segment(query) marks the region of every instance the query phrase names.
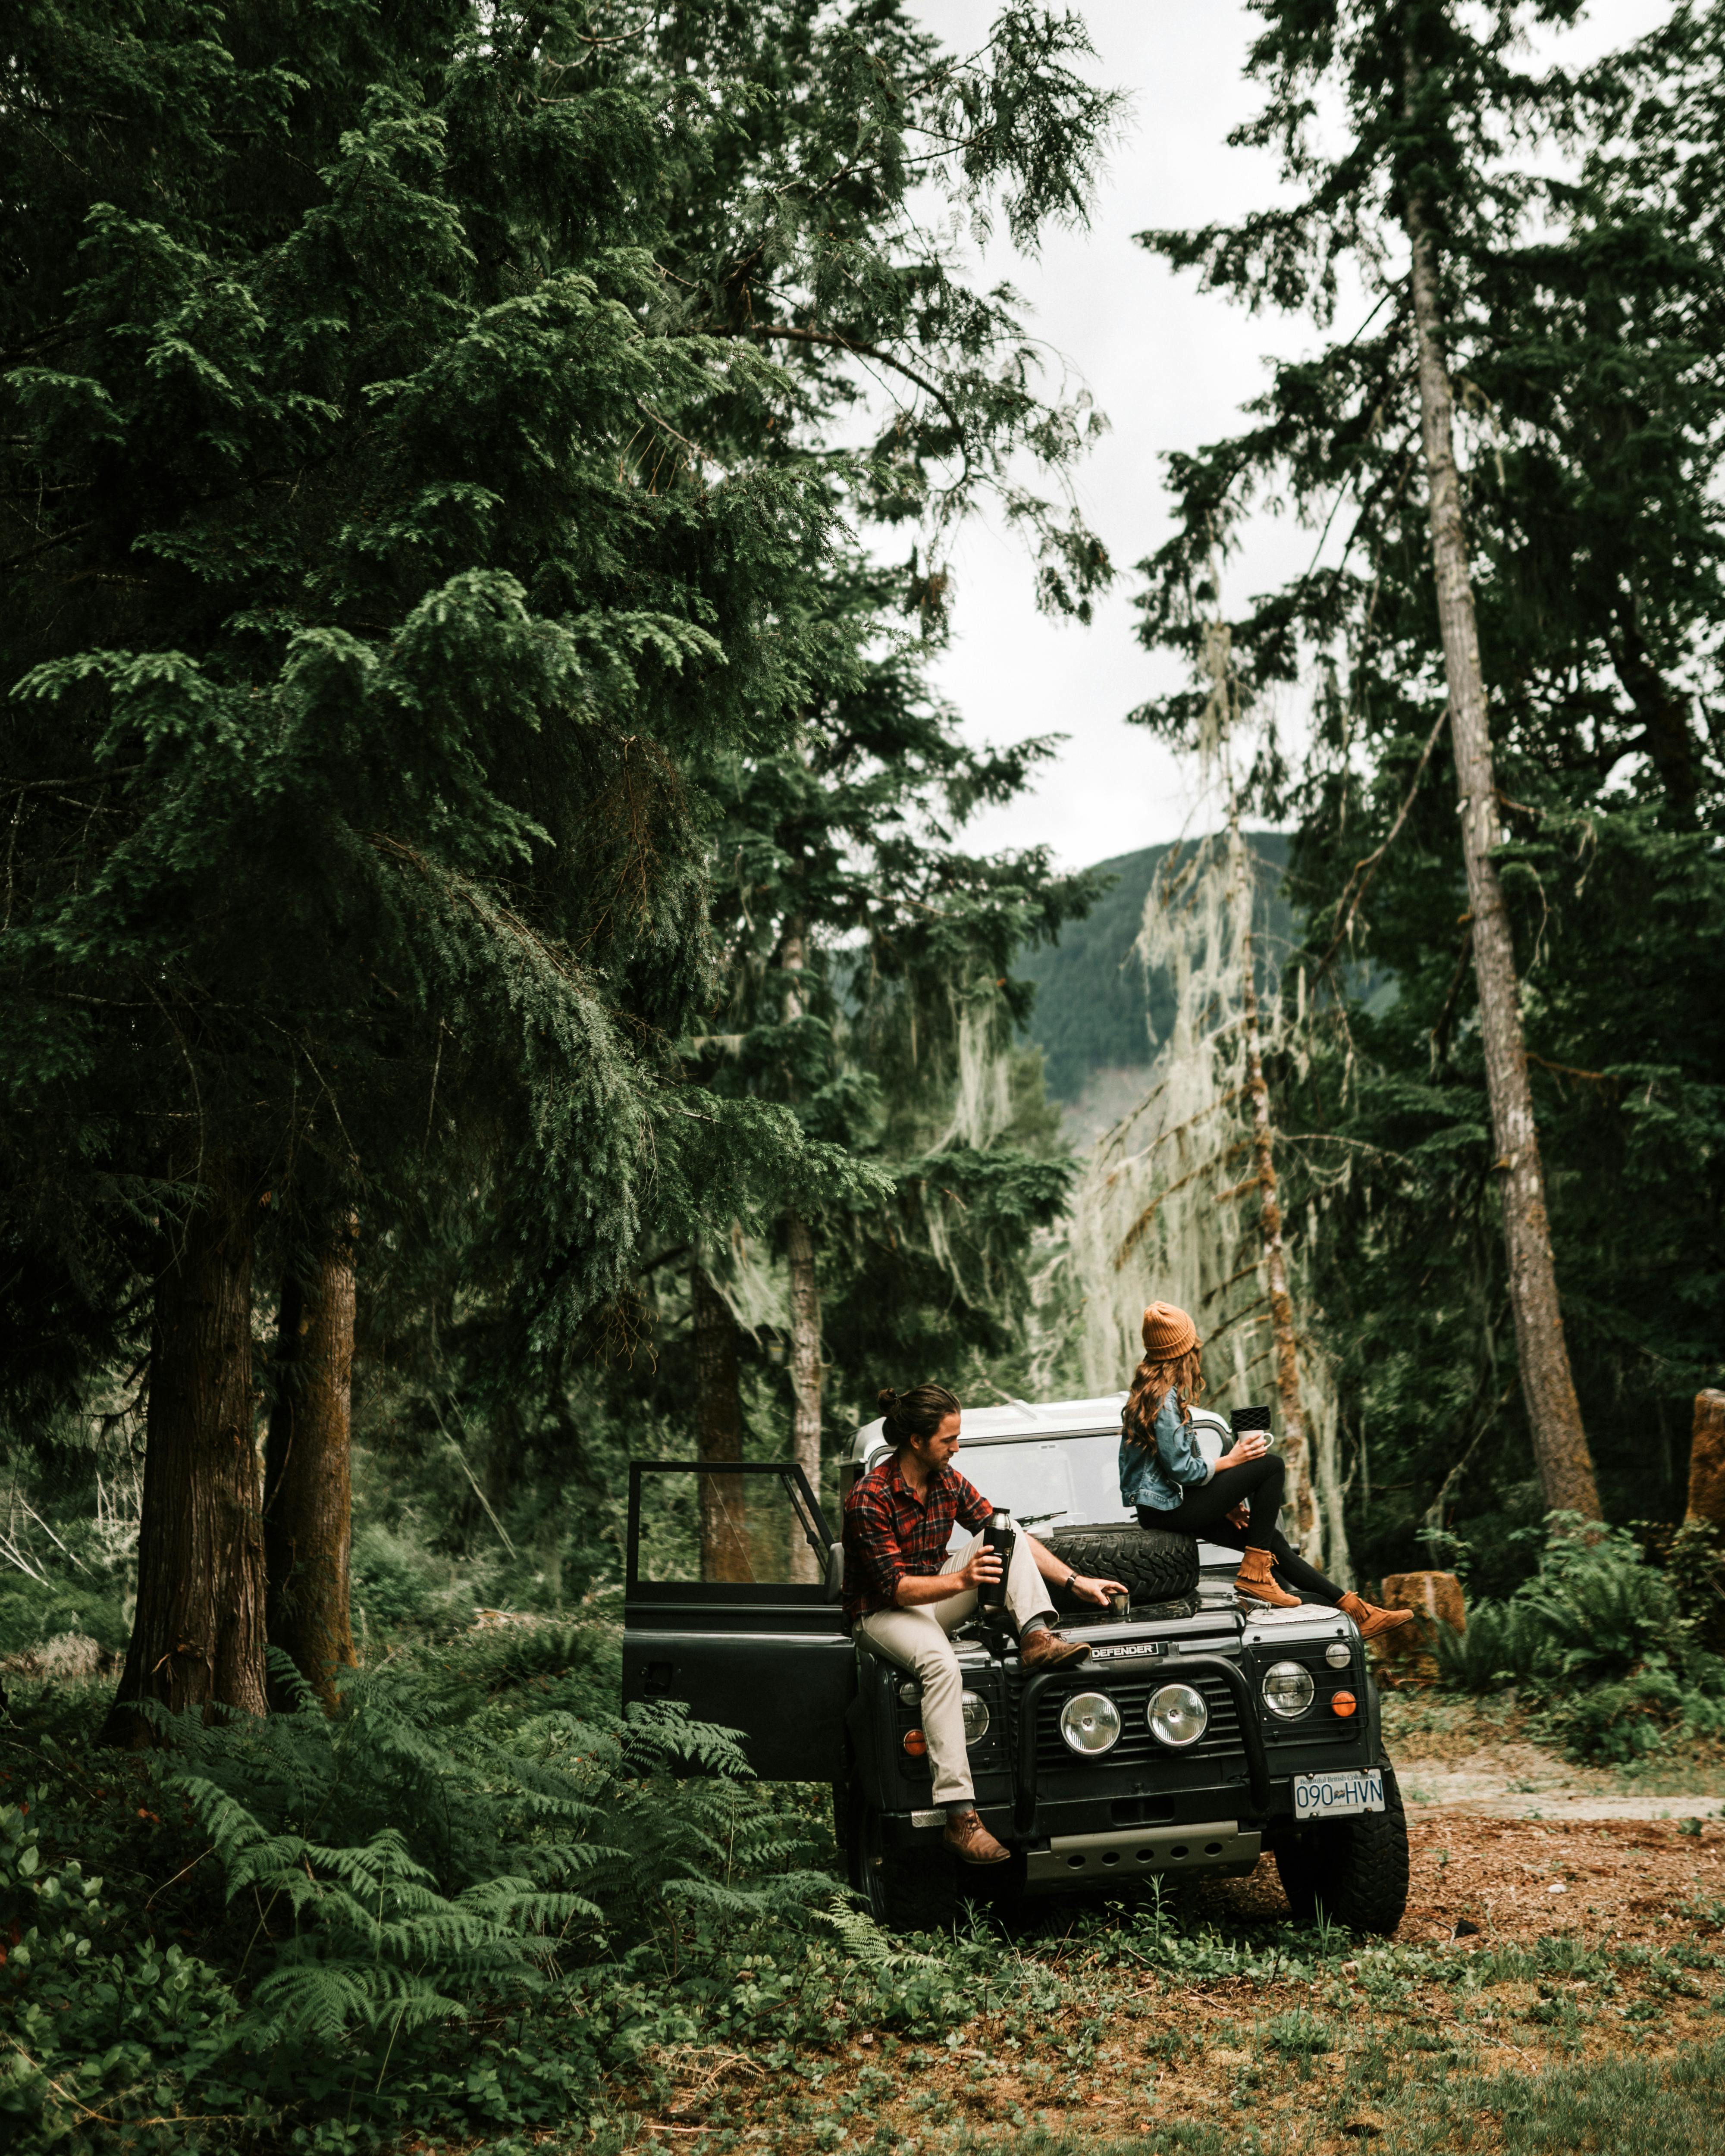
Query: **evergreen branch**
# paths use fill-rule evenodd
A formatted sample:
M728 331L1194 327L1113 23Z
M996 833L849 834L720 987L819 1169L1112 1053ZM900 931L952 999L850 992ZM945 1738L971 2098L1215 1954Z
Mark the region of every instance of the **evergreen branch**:
M1386 837L1373 852L1357 863L1334 908L1338 913L1345 904L1348 908L1319 963L1319 970L1327 973L1337 950L1349 934L1363 896L1378 866L1404 824L1440 732L1449 716L1449 706L1445 701L1424 744L1404 796Z
M872 343L847 338L837 332L791 326L751 322L738 328L705 326L696 333L730 338L758 336L835 349L851 356L870 358L894 369L925 392L940 406L960 439L968 477L971 465L968 446L969 429L941 385L885 348Z

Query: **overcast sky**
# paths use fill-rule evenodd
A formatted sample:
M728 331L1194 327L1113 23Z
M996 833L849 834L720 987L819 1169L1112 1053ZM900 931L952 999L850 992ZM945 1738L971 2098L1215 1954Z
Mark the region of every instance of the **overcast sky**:
M1178 278L1132 241L1136 231L1232 218L1271 197L1275 177L1268 157L1226 147L1226 136L1259 103L1241 73L1255 20L1237 0L1076 0L1100 54L1099 79L1133 94L1135 115L1112 153L1088 231L1050 235L1039 258L1027 261L998 243L987 260L990 277L1009 276L1031 303L1033 328L1088 386L1112 428L1079 473L1080 501L1123 573L1089 629L1055 623L1034 611L1030 568L1022 544L978 521L963 535L955 554L954 636L937 675L974 738L1004 740L1058 730L1070 737L1058 761L1017 804L978 817L968 835L978 850L1048 843L1065 866L1079 867L1179 834L1194 811L1189 774L1123 715L1173 675L1132 639L1132 564L1150 553L1170 529L1162 483L1163 456L1235 430L1240 407L1263 385L1266 354L1300 352L1316 340L1302 325L1246 313ZM1313 535L1263 521L1255 526L1237 572L1245 590L1269 589L1310 559ZM1597 0L1588 23L1566 42L1565 59L1589 57L1643 32L1669 12L1663 0ZM921 0L920 15L950 47L972 50L984 40L999 0Z

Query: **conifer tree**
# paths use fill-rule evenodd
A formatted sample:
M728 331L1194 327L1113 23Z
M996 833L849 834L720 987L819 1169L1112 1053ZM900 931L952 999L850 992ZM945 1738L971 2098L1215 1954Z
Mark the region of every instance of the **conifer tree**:
M131 1272L154 1337L141 1599L116 1734L136 1735L134 1701L251 1707L262 1697L261 1498L254 1440L249 1277L260 1224L273 1269L331 1191L357 1194L363 1239L423 1229L451 1188L475 1273L506 1290L514 1348L547 1354L631 1276L640 1238L757 1204L827 1204L878 1183L778 1101L692 1096L672 1049L708 992L706 764L794 737L817 660L800 595L823 578L837 518L875 514L915 526L911 603L937 603L939 536L987 484L1039 535L1045 599L1081 609L1107 565L1083 528L1017 480L1021 445L1055 468L1081 444L1084 414L1040 399L1009 303L968 292L911 215L907 130L933 146L933 171L978 207L998 193L1019 230L1076 209L1109 106L1067 68L1082 38L1059 19L1010 8L984 55L952 61L891 8L507 9L237 7L219 18L172 0L133 21L95 7L27 8L14 35L0 137L6 214L3 673L10 832L3 1137L15 1189L51 1132L58 1177L8 1211L8 1240L89 1286ZM834 458L823 434L885 369L911 388L868 453ZM179 1514L204 1522L189 1573L172 1538Z
M1266 108L1240 139L1276 147L1297 199L1234 228L1144 235L1157 251L1253 303L1310 308L1327 325L1343 263L1351 264L1376 305L1358 333L1313 362L1281 371L1268 421L1254 434L1178 466L1185 530L1153 564L1147 634L1190 643L1198 633L1192 593L1208 578L1207 557L1253 483L1271 470L1290 473L1302 501L1358 485L1362 525L1382 513L1405 550L1402 506L1424 495L1430 534L1428 577L1402 553L1394 562L1402 606L1380 624L1376 577L1363 597L1358 571L1305 579L1234 631L1261 681L1287 675L1299 662L1301 631L1331 639L1354 619L1363 645L1402 634L1441 663L1458 792L1471 947L1522 1394L1548 1505L1596 1517L1600 1507L1563 1336L1510 921L1497 864L1501 814L1474 601L1474 574L1453 443L1452 318L1502 264L1504 239L1533 189L1503 162L1505 140L1548 115L1562 89L1517 71L1513 48L1526 23L1574 14L1563 3L1504 10L1480 29L1449 0L1378 0L1378 5L1285 7L1267 0L1250 68L1268 84ZM1332 155L1320 142L1318 95L1337 93L1345 113L1345 142ZM1177 727L1191 715L1189 698L1156 715ZM1259 776L1272 789L1281 776L1272 752ZM1414 610L1435 613L1437 650Z

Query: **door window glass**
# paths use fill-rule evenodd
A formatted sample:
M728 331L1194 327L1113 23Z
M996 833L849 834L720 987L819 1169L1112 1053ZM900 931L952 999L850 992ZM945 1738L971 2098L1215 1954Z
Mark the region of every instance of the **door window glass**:
M634 1531L633 1577L641 1584L813 1584L824 1579L825 1531L798 1476L784 1470L714 1465L701 1468L655 1463L638 1468L638 1507Z

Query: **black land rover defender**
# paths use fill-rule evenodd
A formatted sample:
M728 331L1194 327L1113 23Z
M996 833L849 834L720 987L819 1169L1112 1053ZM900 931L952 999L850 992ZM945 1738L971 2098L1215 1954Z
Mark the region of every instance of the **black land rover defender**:
M839 1605L842 1551L799 1467L788 1463L636 1463L632 1470L628 1532L624 1699L684 1701L699 1720L736 1729L762 1777L830 1782L852 1880L880 1922L900 1930L937 1926L952 1917L959 1891L1021 1895L1103 1887L1131 1876L1250 1873L1268 1848L1296 1917L1318 1907L1359 1931L1389 1933L1400 1922L1409 1878L1406 1819L1381 1739L1378 1697L1356 1628L1341 1612L1315 1605L1276 1613L1243 1610L1231 1589L1237 1555L1180 1536L1142 1530L1118 1500L1116 1463L1122 1396L1073 1403L967 1410L958 1468L981 1491L1080 1572L1117 1577L1132 1590L1126 1615L1075 1607L1061 1612L1063 1633L1093 1644L1079 1666L1026 1675L1009 1637L988 1640L974 1620L957 1633L970 1757L982 1820L1014 1852L1010 1866L963 1873L943 1849L913 1678L845 1630ZM878 1421L859 1431L840 1495L887 1450ZM1195 1410L1201 1444L1214 1457L1229 1440L1220 1418Z

